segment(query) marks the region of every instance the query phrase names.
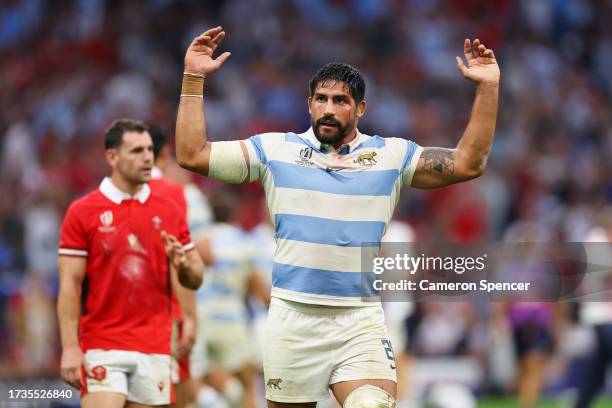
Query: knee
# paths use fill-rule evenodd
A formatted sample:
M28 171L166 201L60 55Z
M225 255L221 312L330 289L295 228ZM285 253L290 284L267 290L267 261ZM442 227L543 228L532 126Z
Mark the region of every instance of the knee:
M364 385L357 388L350 393L345 400L342 408L395 408L395 398L381 388L373 385Z

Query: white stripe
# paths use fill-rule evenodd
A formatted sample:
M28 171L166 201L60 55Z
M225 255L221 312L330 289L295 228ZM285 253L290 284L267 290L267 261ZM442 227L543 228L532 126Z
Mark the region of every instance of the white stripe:
M83 256L88 256L88 251L84 250L71 249L63 248L59 248L58 253L61 255Z
M293 291L277 287L273 287L271 291L271 297L276 298L283 299L307 304L311 304L333 306L353 306L357 307L372 306L380 306L380 298L372 298L372 300L365 301L360 297L340 297L328 295L322 295L307 293Z
M405 155L407 144L402 140L402 144L394 143L393 147L398 147L392 150L391 146L386 146L382 148L362 148L345 156L334 152L326 153L313 152L312 156L308 161L314 163L314 167L319 168L324 168L341 169L345 172L355 172L393 170L398 170ZM268 156L268 160L272 160L289 164L299 165L300 158L299 151L309 146L291 142L287 142L276 148L272 157ZM372 152L376 152L375 160L376 164L372 166L363 166L356 162L360 155Z
M342 272L361 272L361 247L345 247L304 242L291 240L279 239L277 242L277 251L274 262L290 265L314 269L319 269Z
M268 192L268 203L271 207L271 213L276 214L280 213L310 216L343 221L381 221L386 223L390 219L392 208L390 208L390 196L369 196L345 195L277 187Z
M184 251L189 251L195 248L195 246L193 242L189 242L182 247Z

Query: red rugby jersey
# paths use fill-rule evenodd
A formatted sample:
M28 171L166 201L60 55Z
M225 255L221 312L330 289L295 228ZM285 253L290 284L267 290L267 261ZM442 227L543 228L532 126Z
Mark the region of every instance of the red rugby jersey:
M187 210L187 204L185 198L183 186L163 176L160 170L154 167L152 174L152 178L149 183L149 185L154 193L156 192L174 201L182 210L185 218L185 222L186 224ZM171 298L172 304L172 318L175 320L182 320L182 311L175 292L173 289Z
M69 208L62 225L59 254L65 256L82 256L87 258L86 271L82 293L82 310L79 325L80 344L82 349L111 349L163 354L170 354L171 320L171 292L168 260L160 233L164 230L176 236L187 251L193 249L183 210L168 198L154 192L146 185L132 197L116 188L109 178L105 178L98 189L75 201Z

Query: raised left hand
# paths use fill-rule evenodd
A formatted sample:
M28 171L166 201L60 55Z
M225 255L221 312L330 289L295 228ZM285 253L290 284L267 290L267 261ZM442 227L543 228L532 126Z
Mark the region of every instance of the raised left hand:
M494 55L493 50L487 49L485 45L480 43L480 39L475 39L472 43L469 39L465 39L464 44L464 54L467 61L467 67L461 58L457 56L456 59L457 67L466 78L478 84L487 83L494 84L498 84L500 79L500 70Z

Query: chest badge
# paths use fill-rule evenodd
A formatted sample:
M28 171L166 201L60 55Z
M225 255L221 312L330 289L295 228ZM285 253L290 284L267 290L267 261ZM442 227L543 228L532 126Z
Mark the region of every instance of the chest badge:
M374 150L373 152L365 153L358 156L357 159L353 160L354 163L357 163L362 166L373 166L377 164L377 159L376 161L375 156L377 156L377 154Z
M158 216L157 215L153 217L152 220L155 229L159 230L162 223L162 219Z
M297 165L298 164L304 166L312 166L315 164L310 160L312 157L313 153L313 149L309 147L308 147L301 149L299 152L300 158L295 161Z
M99 232L108 233L115 231L116 228L112 225L113 223L113 215L112 211L108 210L100 214L99 218L102 225L98 227Z

